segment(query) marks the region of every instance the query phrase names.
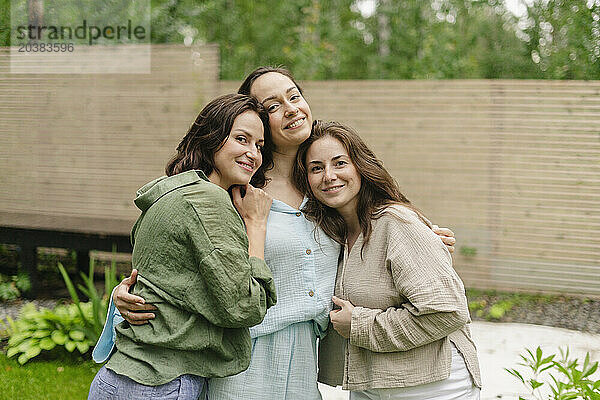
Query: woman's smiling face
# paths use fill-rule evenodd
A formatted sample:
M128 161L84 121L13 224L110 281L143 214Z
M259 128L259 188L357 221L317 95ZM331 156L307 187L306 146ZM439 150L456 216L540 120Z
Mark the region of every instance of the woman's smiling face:
M310 189L317 200L329 207L336 209L341 213L356 214L359 193L361 188L361 177L342 142L330 136L325 136L311 144L306 154L305 164L308 175L308 181Z
M251 86L251 94L259 100L267 110L269 114L269 123L271 130L273 143L277 152L294 155L298 146L310 136L312 124L312 114L308 104L292 80L278 72L268 72L257 78Z
M264 144L264 131L263 124L258 114L253 111L246 111L235 118L230 134L223 145L214 155L214 163L215 169L209 176L209 180L225 189L233 185L246 185L262 163L262 155L261 151Z

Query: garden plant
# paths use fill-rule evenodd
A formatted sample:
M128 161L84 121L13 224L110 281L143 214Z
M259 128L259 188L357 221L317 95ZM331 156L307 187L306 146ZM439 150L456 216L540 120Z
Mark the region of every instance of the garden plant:
M544 399L563 400L581 399L586 400L600 400L600 380L593 380L592 375L598 370L598 362L590 361L590 354L586 353L585 360L581 366L578 359L571 359L568 347L565 349L561 348L559 358L556 354L544 355L539 345L535 351L526 348L526 353L520 355L522 362L518 364L522 366L527 370L527 375L513 368L505 370L522 382L530 393L529 397L519 397L519 400L540 400Z

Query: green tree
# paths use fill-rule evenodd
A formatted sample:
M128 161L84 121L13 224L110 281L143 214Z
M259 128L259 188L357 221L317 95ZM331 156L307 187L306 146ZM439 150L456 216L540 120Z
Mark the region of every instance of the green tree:
M549 1L535 0L527 6L527 16L520 21L525 35L525 39L533 61L538 67L542 77L549 79L600 79L600 0L553 0Z
M521 0L526 12L519 18L506 9L503 0L377 0L371 15L362 15L356 0L290 0L275 2L260 0L152 0L152 43L216 43L220 50L220 78L238 80L258 65L286 65L301 79L456 79L461 78L600 79L600 0ZM10 0L0 0L0 45L7 45L9 41L7 33ZM52 2L45 2L46 15L53 15ZM93 3L99 13L107 12L100 3ZM81 0L72 4L88 4L90 0Z

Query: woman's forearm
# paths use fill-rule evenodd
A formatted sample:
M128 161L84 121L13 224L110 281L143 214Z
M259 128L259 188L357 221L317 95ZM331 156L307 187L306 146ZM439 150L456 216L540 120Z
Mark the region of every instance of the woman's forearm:
M249 224L246 228L248 236L249 247L248 250L249 256L259 258L264 260L264 251L266 232L266 226L263 224Z
M376 352L386 352L407 351L433 342L441 339L464 326L469 320L468 311L458 308L452 311L420 315L414 315L405 308L391 308L384 310L357 307L353 310L350 338L350 344Z

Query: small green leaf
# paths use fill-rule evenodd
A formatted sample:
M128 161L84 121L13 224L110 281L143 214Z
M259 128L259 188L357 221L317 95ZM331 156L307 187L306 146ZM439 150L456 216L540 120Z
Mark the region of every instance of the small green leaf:
M28 332L22 332L14 335L9 339L8 344L10 346L16 346L22 342L26 339L30 337L30 333Z
M47 337L40 340L39 347L44 350L52 350L56 345L56 343L49 337Z
M525 382L523 377L518 371L514 369L510 369L504 368L506 371L517 378L523 383Z
M77 342L76 344L77 348L81 354L82 354L86 353L89 349L90 347L88 343L86 342Z
M67 351L72 352L73 352L76 347L76 342L70 341L68 341L65 343L65 347Z
M533 379L530 379L529 382L531 386L534 390L543 385L544 384Z
M34 332L32 336L32 337L37 338L43 338L48 336L52 333L48 330L39 330L35 332Z
M21 352L20 351L17 347L10 347L7 352L7 356L8 358L12 358L15 355Z
M54 342L59 345L63 345L65 344L67 340L67 337L62 331L56 330L52 332L51 337Z
M40 345L34 345L30 347L25 353L29 358L33 358L40 354L41 350L42 349L38 346Z
M22 365L26 363L29 359L29 357L24 353L18 357L18 362Z
M83 332L76 330L72 330L74 331L70 331L69 334L70 338L74 340L75 341L82 341L85 339L85 335Z
M20 344L18 347L18 348L21 352L25 352L32 346L38 343L35 342L34 339L28 339Z

